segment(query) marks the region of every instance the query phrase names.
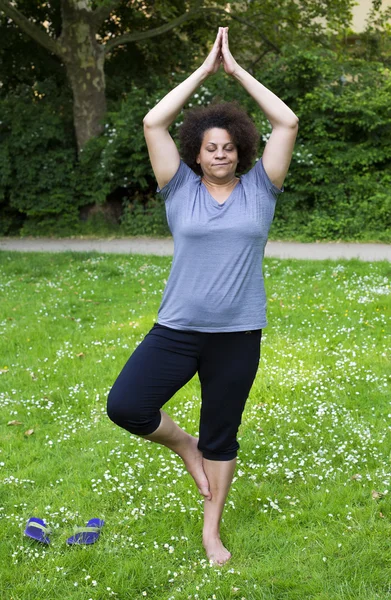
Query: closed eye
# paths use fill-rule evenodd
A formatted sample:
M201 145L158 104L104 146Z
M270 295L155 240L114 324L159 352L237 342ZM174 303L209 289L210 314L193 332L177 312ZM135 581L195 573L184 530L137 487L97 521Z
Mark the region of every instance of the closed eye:
M224 150L229 151L233 151L236 149L232 146L228 146L230 147L224 147ZM216 151L216 147L209 147L205 149L209 152L213 152Z

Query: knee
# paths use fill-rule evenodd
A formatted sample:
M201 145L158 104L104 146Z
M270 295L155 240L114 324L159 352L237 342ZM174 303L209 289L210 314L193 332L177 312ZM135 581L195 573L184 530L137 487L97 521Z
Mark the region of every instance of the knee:
M125 416L124 404L122 400L118 396L112 388L108 396L107 403L107 414L111 421L120 426L124 420Z
M115 389L112 389L108 395L107 406L107 414L111 421L133 434L140 435L148 435L157 429L160 423L160 411L154 411L154 412L143 410L142 405L132 396L125 397L116 393Z
M129 428L134 424L137 429L137 424L141 416L136 404L131 396L126 396L123 394L118 392L114 387L109 393L107 401L107 414L111 421L124 428L130 430Z

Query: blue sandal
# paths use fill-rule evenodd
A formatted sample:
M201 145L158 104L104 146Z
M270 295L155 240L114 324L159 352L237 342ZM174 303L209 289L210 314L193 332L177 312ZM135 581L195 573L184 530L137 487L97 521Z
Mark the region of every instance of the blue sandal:
M49 535L51 532L51 530L45 523L42 519L31 517L28 521L26 527L25 532L24 530L25 535L39 542L46 544L50 543Z
M85 545L89 545L94 543L98 540L100 535L100 531L104 524L104 521L97 518L95 518L88 521L87 525L84 527L74 527L74 535L67 539L67 544L71 545L78 544Z

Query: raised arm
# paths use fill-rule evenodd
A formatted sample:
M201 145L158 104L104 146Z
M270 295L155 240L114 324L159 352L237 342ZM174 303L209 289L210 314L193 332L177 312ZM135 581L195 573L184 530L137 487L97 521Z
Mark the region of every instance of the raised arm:
M228 41L228 28L224 28L223 32L222 47L223 65L226 72L234 77L254 99L258 104L272 126L272 132L263 152L262 161L269 178L277 187L281 188L288 171L298 130L298 118L294 113L285 103L242 68L235 60L229 50Z
M169 128L187 101L208 76L216 72L222 62L221 51L223 28L219 28L212 50L202 65L184 81L165 96L144 118L144 133L154 174L160 188L164 187L172 178L178 169L180 158L177 148L169 132Z

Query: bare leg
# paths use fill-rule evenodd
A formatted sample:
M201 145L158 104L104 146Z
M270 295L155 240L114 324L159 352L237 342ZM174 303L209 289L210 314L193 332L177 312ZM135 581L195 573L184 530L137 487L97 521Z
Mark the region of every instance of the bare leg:
M206 474L203 467L203 459L202 454L197 448L198 439L183 431L164 411L161 411L161 422L158 428L150 435L142 436L146 439L156 442L169 448L181 457L188 471L193 478L201 495L207 499L211 499L211 495Z
M229 461L214 461L203 459L204 470L208 479L210 490L212 496L211 500L205 499L204 504L204 516L203 543L208 559L217 564L223 564L228 561L231 556L230 552L223 546L220 537L220 523L226 499L230 488L236 465L236 458Z

